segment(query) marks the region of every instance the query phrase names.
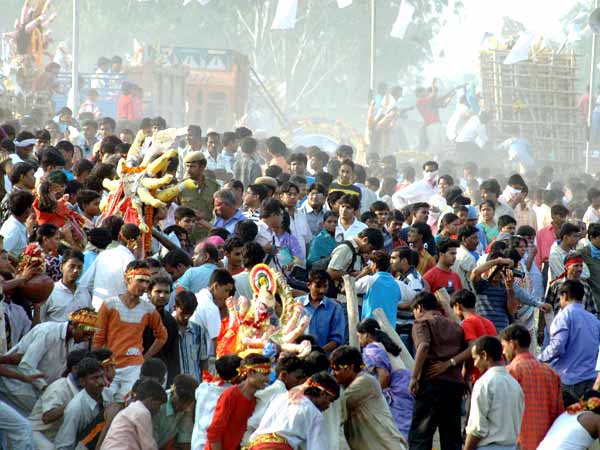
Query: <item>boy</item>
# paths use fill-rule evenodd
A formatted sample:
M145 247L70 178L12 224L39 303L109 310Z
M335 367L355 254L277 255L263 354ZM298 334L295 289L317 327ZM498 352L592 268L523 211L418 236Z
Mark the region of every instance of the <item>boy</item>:
M512 217L508 215L501 215L498 220L498 225L499 233L502 234L502 233L510 235L514 235L516 230L516 220Z
M338 225L335 232L335 238L337 242L339 242L357 237L360 232L368 226L355 217L355 213L359 210L360 206L359 196L355 195L345 194L338 200L339 210L339 216Z
M175 224L185 229L189 236L192 234L196 221L197 216L193 209L186 207L181 206L176 209L174 214Z
M179 338L179 353L180 373L187 374L192 376L198 380L202 380L202 373L198 362L207 359L207 346L208 344L207 331L197 324L189 321L198 305L195 294L189 291L183 290L176 293L175 300L175 311L174 316L178 326Z
M110 297L100 306L98 325L99 330L95 333L92 344L94 348L107 347L113 352L117 367L116 374L110 387L120 401L128 393L139 376L142 363L149 358L155 356L167 341L167 331L162 322L160 315L153 305L147 302L142 302L140 298L148 289L150 280L150 271L147 263L143 261L133 261L128 264L125 272L126 292L120 296ZM143 353L143 332L147 326L152 329L155 340L146 353Z
M235 282L231 274L224 269L216 269L211 275L209 282L209 287L201 290L196 296L198 305L189 320L207 330L209 342L207 354L209 358L214 355L217 347L217 339L224 324L226 329L229 318L229 313L225 303L226 299L230 297L234 291ZM208 360L200 360L202 370L208 369Z
M211 423L207 430L207 450L234 450L238 449L242 440L248 421L256 406L256 392L267 385L271 371L271 364L269 358L259 354L251 353L243 359L240 368L240 376L245 377L244 381L225 390L217 402L213 418Z
M84 189L79 191L77 201L78 206L83 216L90 220L91 224L94 225L97 218L100 214L100 203L101 197L99 193L92 190Z
M360 188L353 184L354 178L354 163L350 159L346 159L341 162L338 174L338 179L332 183L329 188L329 193L337 191L341 192L344 194L352 195L357 197L359 201L359 207L355 208L358 210L360 206L361 192Z
M228 238L225 242L224 247L225 256L227 257L227 262L226 269L232 276L236 275L240 273L244 270L242 258L242 254L244 243L241 238L234 235Z

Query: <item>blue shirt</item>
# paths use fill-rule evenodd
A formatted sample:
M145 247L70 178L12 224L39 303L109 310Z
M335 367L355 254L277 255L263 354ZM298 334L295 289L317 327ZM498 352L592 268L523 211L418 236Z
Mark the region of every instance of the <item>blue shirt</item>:
M331 256L334 249L337 245L335 238L326 230L323 230L311 241L308 254L307 263L308 267L309 267L318 260Z
M382 309L386 315L392 327L395 328L397 319L398 305L401 299L401 291L394 277L388 272L376 272L373 277L373 281L370 287L365 294L363 298L361 320L371 317L373 317L373 311L378 308Z
M318 345L322 347L333 340L339 345L344 344L345 324L342 306L330 298L324 297L316 309L310 302L309 294L298 298L297 300L304 305L304 311L306 315L310 317L309 334L315 337Z
M208 288L210 278L212 274L217 268L216 264L207 263L200 266L187 269L185 273L175 282L175 288L180 287L197 294L201 289Z
M571 385L584 381L596 379L596 365L600 340L600 323L596 317L584 309L582 303L572 303L561 309L554 319L550 327L550 339L548 344L542 351L538 357L540 361L547 363L559 374L562 384Z
M237 223L246 219L246 217L239 208L234 215L230 218L226 220L220 217L217 217L214 224L215 227L224 228L232 234L234 233L234 230Z

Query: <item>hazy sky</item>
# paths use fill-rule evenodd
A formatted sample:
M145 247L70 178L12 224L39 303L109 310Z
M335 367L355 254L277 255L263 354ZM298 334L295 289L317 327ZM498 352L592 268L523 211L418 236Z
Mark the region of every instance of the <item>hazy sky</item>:
M547 37L552 37L560 40L564 35L560 20L577 1L571 0L463 0L464 6L461 16L448 16L448 20L441 32L431 43L436 60L433 65L427 68L425 74L428 78L445 74L451 76L467 72L477 73L478 69L477 61L480 42L485 32L494 32L500 29L503 16L508 16L523 23L528 30L540 33ZM443 49L445 53L445 58L438 58L439 53Z

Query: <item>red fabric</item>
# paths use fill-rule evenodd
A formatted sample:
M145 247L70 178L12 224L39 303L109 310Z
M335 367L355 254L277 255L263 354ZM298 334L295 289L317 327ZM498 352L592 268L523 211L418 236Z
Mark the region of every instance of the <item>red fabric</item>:
M239 447L247 427L247 422L254 410L256 405L256 398L249 400L244 396L238 386L232 386L224 391L217 403L212 421L207 430L207 439L205 450L212 450L210 442L221 442L223 450L237 450Z
M541 269L543 263L547 262L549 257L551 248L553 243L557 240L557 237L552 224L539 230L536 237L537 249L536 262Z
M263 444L260 444L249 447L249 450L293 450L293 449L290 445L282 443L267 443Z
M118 104L117 119L131 120L135 120L134 105L133 99L131 95L122 95L119 97Z
M431 289L431 293L434 293L441 288L446 288L451 293L462 289L462 284L459 276L454 271L446 271L436 266L428 270L422 278L427 281Z
M535 450L538 446L555 420L564 411L561 389L561 383L559 375L547 365L539 362L529 353L521 353L516 355L507 367L508 371L519 383L524 393L525 400L521 431L518 441L523 450Z
M439 112L435 104L436 100L437 100L435 96L430 96L426 97L421 97L416 100L416 107L418 111L421 115L423 119L425 127L440 122Z
M469 342L477 339L482 336L497 336L497 331L495 325L489 320L479 315L472 313L471 315L465 318L461 324L463 329L466 341ZM476 367L472 367L471 376L472 383L474 383L481 377L481 373Z

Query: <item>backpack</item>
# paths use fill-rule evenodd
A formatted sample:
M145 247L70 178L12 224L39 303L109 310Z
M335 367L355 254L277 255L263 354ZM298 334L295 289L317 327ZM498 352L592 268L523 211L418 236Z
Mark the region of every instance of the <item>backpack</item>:
M328 290L326 296L330 298L335 299L339 293L343 291L343 282L335 283L337 282L330 282ZM352 254L352 258L347 270L351 271L355 263L358 256L358 252L356 251L352 242L347 240L346 240L337 245L336 248L342 245L348 246L351 250ZM311 267L311 270L323 270L327 271L327 269L331 260L331 256L329 256L314 262Z

